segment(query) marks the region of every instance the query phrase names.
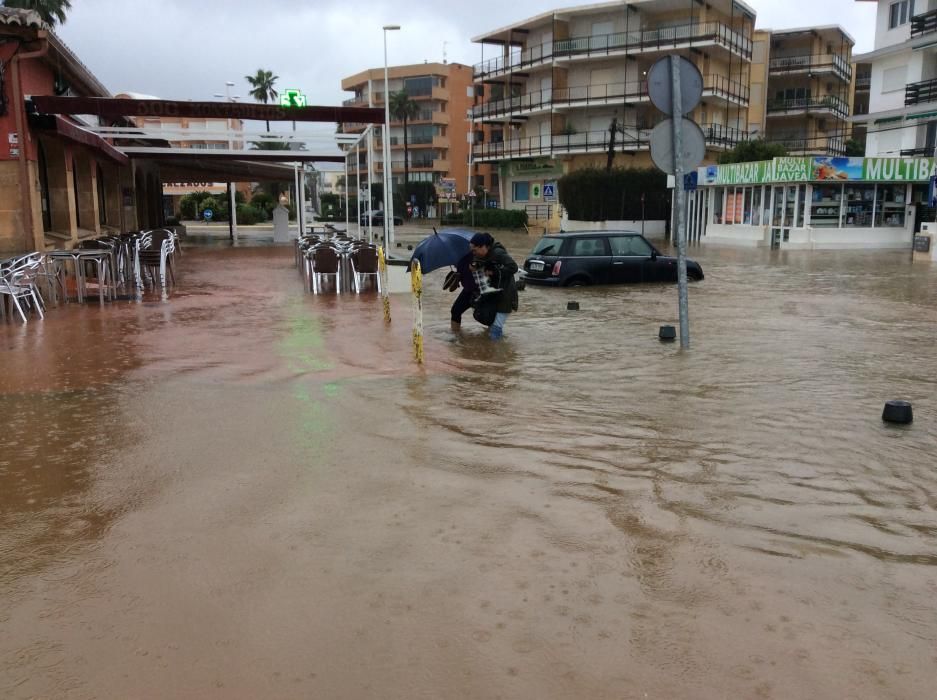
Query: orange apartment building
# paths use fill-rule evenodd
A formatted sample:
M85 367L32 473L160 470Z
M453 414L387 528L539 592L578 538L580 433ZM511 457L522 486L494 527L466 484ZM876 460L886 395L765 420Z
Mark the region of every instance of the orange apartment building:
M461 195L469 191L469 122L467 116L475 101L472 67L456 63L425 63L388 68L389 88L391 94L403 90L421 107L416 119L408 120L409 181L438 183L444 178L455 178L457 193ZM384 108L384 68L372 68L342 79L342 89L355 94L343 102L343 106ZM401 186L404 178L404 144L403 123L391 117L390 131L391 173L394 187ZM492 182L492 166L471 163L473 186L498 191L497 181ZM350 174L351 183L360 182L362 188L367 186L367 149L363 146L358 152L358 168ZM376 135L374 142L374 176L376 182L383 182L384 167L381 137ZM343 131L347 133L360 133L366 126L362 124L345 124Z

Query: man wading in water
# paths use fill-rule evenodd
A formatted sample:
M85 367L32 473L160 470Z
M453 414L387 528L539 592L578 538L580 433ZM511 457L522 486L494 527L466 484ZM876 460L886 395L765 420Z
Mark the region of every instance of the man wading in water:
M476 270L481 271L486 278L490 289L486 291L483 284L479 285L481 294L476 301L474 316L480 323L490 327L490 336L492 340L500 340L503 334L503 328L509 314L518 309L518 296L514 276L518 270L518 266L501 243L495 241L489 233L479 233L474 235L470 241L470 246L474 259L473 265Z

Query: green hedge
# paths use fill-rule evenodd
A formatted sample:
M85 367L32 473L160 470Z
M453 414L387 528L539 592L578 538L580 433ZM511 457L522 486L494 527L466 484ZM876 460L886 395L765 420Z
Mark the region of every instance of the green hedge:
M477 209L474 213L474 228L521 228L529 221L526 211L499 209ZM471 211L466 211L455 214L449 215L442 218L442 225L471 225L473 220Z
M237 207L237 223L245 225L251 225L261 223L267 220L267 215L263 208L250 204L239 204Z
M636 169L614 168L608 173L603 169L590 168L571 172L558 180L559 198L570 219L585 221L624 220L638 221L642 219L642 195L644 195L644 218L649 220L670 219L670 193L667 188L666 175L655 169Z

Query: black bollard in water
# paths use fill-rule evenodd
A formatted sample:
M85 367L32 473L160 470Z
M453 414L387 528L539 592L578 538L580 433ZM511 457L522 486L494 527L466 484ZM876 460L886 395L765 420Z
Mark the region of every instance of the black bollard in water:
M882 416L882 420L886 422L900 424L910 424L913 420L913 412L911 403L899 400L886 401Z
M408 251L412 251L413 249L413 245L408 245L407 248Z
M580 310L580 306L578 302L573 301L569 301L567 304L567 310L575 311Z
M661 326L659 330L659 339L662 341L672 341L676 339L676 331L674 327L667 325L669 326Z

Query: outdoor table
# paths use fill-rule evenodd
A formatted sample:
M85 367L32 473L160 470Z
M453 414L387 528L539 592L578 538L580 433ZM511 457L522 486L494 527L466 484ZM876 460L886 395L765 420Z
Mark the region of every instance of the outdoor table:
M113 298L109 277L114 266L112 258L115 250L107 248L100 249L79 249L50 251L47 255L52 259L64 262L72 261L75 269L76 289L79 303L83 302L86 291L86 285L84 277L84 262L91 262L96 264L98 272L98 289L99 303L103 305L104 301L104 286L106 282L108 289L108 298Z

